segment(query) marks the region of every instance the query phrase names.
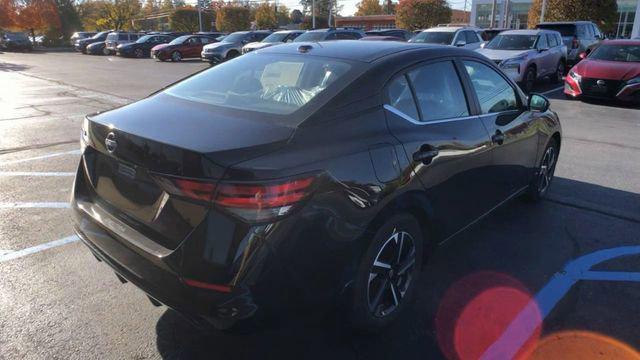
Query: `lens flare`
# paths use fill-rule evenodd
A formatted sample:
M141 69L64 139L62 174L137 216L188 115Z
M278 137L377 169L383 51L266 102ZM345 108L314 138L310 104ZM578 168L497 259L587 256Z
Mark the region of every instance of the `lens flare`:
M620 341L604 335L592 332L584 331L565 331L545 336L538 344L528 359L533 360L592 359L640 360L640 353L628 345Z

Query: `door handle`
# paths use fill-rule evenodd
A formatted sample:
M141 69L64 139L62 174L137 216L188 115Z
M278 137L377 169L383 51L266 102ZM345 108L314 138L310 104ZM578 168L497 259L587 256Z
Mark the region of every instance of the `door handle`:
M433 159L434 158L439 154L439 150L432 147L428 145L423 145L420 149L420 150L414 153L413 156L413 160L416 162L421 162L426 165L430 164Z
M504 143L505 137L504 133L503 133L499 130L497 130L495 134L491 137L491 141L496 144L501 145Z

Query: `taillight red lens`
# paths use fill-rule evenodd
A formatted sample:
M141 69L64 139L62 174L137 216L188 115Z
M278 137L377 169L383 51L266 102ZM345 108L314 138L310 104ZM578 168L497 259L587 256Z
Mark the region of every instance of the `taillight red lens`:
M222 182L218 184L196 180L177 178L158 178L159 182L168 192L200 201L211 202L217 206L250 222L265 221L288 214L296 204L305 199L312 191L316 177L308 177L262 184L250 183L234 183Z

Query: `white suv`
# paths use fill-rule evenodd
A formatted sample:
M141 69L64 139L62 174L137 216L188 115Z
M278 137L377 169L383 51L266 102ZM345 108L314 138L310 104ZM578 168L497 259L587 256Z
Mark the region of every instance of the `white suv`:
M466 48L473 50L479 48L483 41L481 37L482 30L474 27L448 27L437 27L424 30L419 33L409 40L409 42L448 45Z

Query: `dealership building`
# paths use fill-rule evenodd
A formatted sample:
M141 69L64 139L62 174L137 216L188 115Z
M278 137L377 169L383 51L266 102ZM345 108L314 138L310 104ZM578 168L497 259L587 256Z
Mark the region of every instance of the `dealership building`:
M522 29L527 28L528 13L533 0L497 0L495 15L495 28L503 28ZM618 19L615 31L606 35L610 37L623 38L640 37L640 0L618 0ZM492 12L493 0L472 0L470 24L484 28L490 27Z

